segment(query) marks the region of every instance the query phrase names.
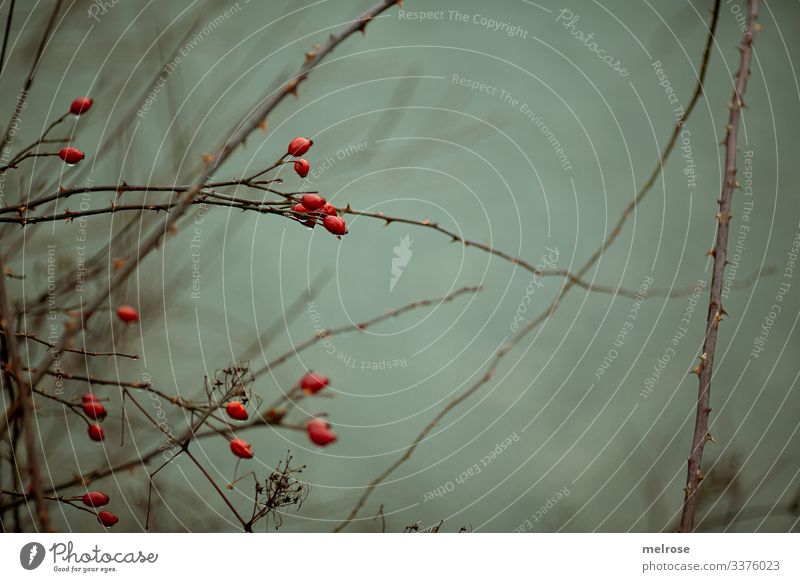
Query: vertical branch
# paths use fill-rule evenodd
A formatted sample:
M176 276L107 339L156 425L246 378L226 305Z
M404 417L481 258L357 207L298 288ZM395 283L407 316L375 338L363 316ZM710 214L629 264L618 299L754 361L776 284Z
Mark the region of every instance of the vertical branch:
M0 52L0 74L1 76L4 67L5 61L5 57L7 49L8 42L10 34L11 26L15 4L15 0L11 0L6 21L4 36L2 44L2 49Z
M51 530L42 484L33 424L31 387L24 378L16 338L11 322L12 317L6 290L6 281L4 263L0 255L0 328L3 332L7 360L4 364L9 376L13 377L18 387L17 401L21 409L21 418L30 486L34 499L37 515L42 531L47 532Z
M710 412L710 393L717 336L719 323L726 313L721 303L721 294L727 254L727 248L733 191L738 185L736 178L737 135L744 95L749 77L752 57L752 44L756 30L759 4L757 0L749 0L749 10L747 26L740 49L741 55L740 66L736 76L725 141L725 170L717 217L716 243L709 253L714 260L705 338L700 364L693 370L699 376L699 390L697 402L696 418L691 451L688 461L688 474L680 526L680 531L689 533L693 530L699 483L704 477L701 470L702 457L705 443L712 438L708 430L708 420Z

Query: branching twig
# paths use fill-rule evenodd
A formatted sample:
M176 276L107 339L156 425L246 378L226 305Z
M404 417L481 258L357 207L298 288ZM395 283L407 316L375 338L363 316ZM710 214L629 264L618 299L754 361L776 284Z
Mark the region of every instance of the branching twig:
M261 374L281 364L312 345L327 338L352 331L362 331L381 322L404 314L410 311L423 307L447 303L466 293L478 293L482 287L464 287L442 298L419 300L408 304L404 306L387 312L360 323L337 328L321 330L307 340L281 355L269 361L266 365L254 372L254 376L258 377Z

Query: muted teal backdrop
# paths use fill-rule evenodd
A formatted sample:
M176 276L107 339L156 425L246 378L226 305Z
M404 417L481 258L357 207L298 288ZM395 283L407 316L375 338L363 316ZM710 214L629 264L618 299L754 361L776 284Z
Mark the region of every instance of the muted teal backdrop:
M313 137L312 172L305 182L286 169L279 173L287 189L317 189L336 205L432 222L542 267L576 270L601 243L657 163L680 106L686 107L694 90L712 2L406 2L402 10L390 10L334 53L226 166L218 178L239 177L270 164L295 134ZM390 530L445 520L445 530L512 531L670 530L680 509L698 383L690 372L702 344L723 153L721 148L741 36L740 3L723 1L705 92L659 179L587 279L640 292L641 300L573 289L550 318L514 346L489 382L445 417L405 464L374 492L352 530L379 531L381 504ZM250 359L256 368L322 329L361 321L417 300L442 297L463 286L482 285L482 291L409 312L360 333L343 334L309 349L257 379L255 389L268 403L308 368L330 375L335 398L306 400L294 417L327 412L340 440L328 449L315 449L301 432L268 429L249 433L257 458L246 466L264 474L290 448L313 486L306 505L285 519L284 531L328 531L345 515L369 481L399 457L435 413L484 374L496 350L549 305L565 283L562 277L542 277L422 226L350 216L343 240L278 218L209 207L192 216L114 300L140 306L144 333L117 329L112 341L138 352L144 358L99 370L133 379L149 375L160 389L191 397L200 391L203 377L233 360ZM189 183L202 161L261 97L300 63L303 52L368 5L363 1L241 2L76 2L59 24L55 45L47 49L19 131L19 142L29 141L79 93L95 97L95 109L81 121L76 143L89 154L84 166L64 173L60 183ZM734 522L734 531L797 530L797 515L785 510L798 490L798 296L800 284L790 262L800 229L797 195L798 84L793 63L798 58L796 3L764 2L740 136L739 179L731 230L732 262L712 395L712 431L717 443L706 448L707 485L699 528L718 530L727 511L762 509L765 517ZM237 529L192 465L179 461L162 476L164 494L157 529ZM58 242L60 273L76 268L79 224L27 228L24 233L26 280L15 283L20 294L42 289L47 243ZM0 82L8 115L49 10L26 2L15 21L20 33ZM129 529L139 530L146 482L135 472L108 481L130 501ZM202 451L223 481L231 476L234 463L221 439L204 441ZM87 248L100 248L129 218L89 221ZM70 435L80 443L66 452L88 470L98 454L83 447L81 424L69 418ZM118 241L130 252L141 234L138 226ZM668 300L657 290L686 288L690 294ZM314 305L290 308L312 286ZM65 447L63 425L45 437ZM131 120L120 136L109 132L128 113ZM751 282L747 276L769 266L774 273ZM127 458L132 450L111 448L111 458ZM159 440L155 433L135 443L144 448ZM16 183L5 182L5 197L17 196ZM168 421L178 430L185 420L172 412ZM147 215L142 232L164 219ZM106 331L86 341L112 342ZM68 515L72 528L93 527Z

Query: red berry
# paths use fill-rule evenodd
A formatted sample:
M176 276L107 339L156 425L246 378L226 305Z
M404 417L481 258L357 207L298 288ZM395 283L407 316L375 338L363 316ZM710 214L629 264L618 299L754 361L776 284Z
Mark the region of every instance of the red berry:
M326 202L324 198L316 194L304 194L301 199L302 205L309 211L315 211L323 207Z
M322 419L315 419L310 420L307 424L307 432L310 439L314 444L321 446L326 446L336 441L337 437L330 429L330 426L328 422Z
M115 525L119 520L119 519L116 515L109 511L102 511L98 513L98 521L106 527L111 527Z
M100 400L92 393L87 393L82 396L82 402L86 403L87 402L97 402Z
M117 315L120 320L126 323L135 322L139 320L139 315L137 311L131 306L124 305L117 308Z
M329 215L324 217L323 226L330 232L335 235L340 236L347 234L347 230L345 221L341 217L334 215Z
M300 380L300 387L306 392L313 394L325 388L329 384L329 380L327 376L311 372L307 372Z
M299 176L305 178L309 172L310 166L308 161L304 159L300 159L294 163L294 169Z
M313 217L309 217L311 218L299 221L304 225L309 228L314 228L316 225L316 219ZM307 213L310 211L304 205L300 204L295 204L292 208L293 211L299 213Z
M252 445L241 439L234 439L230 441L230 448L233 453L238 457L248 459L253 457Z
M245 407L241 402L237 401L232 401L227 403L226 408L226 414L233 419L239 420L243 421L248 419L249 415Z
M326 202L322 207L320 210L323 213L329 215L337 215L337 213L336 208L332 205L330 203Z
M97 423L91 423L88 428L88 434L91 439L98 442L103 441L105 437L104 431L101 425Z
M106 409L102 403L95 401L85 401L82 406L84 414L88 417L95 420L102 420L107 414Z
M85 494L81 499L84 505L92 507L100 507L106 505L110 500L109 496L104 493L100 491L90 491Z
M75 115L79 115L88 111L91 107L93 103L93 99L86 97L75 98L70 107L70 112Z
M295 137L290 143L288 149L288 154L295 156L300 156L306 153L310 148L313 144L313 141L306 138L300 137Z
M83 160L85 156L83 152L76 148L71 146L60 149L58 156L65 162L70 165L74 165Z

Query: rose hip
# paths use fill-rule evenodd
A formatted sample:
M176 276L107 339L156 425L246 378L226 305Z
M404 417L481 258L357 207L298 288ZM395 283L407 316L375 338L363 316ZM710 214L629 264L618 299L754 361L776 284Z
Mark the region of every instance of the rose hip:
M246 408L241 402L237 401L232 401L227 403L226 408L226 412L228 416L236 420L244 421L248 419L249 415Z
M72 146L68 146L61 149L58 154L61 159L68 165L72 165L76 164L85 158L85 154L80 150Z
M100 507L106 505L110 500L109 496L104 493L100 491L91 491L83 495L81 499L84 505L92 507Z
M304 159L300 159L294 163L294 170L300 177L304 178L308 175L310 168L309 162Z
M300 137L295 137L290 143L288 147L288 154L294 156L300 156L306 153L310 148L313 144L313 141L306 138Z
M71 104L70 108L70 112L75 115L80 115L84 113L90 109L93 103L92 99L88 97L81 97L75 99Z
M251 445L242 439L232 439L230 442L230 448L234 455L238 457L248 459L253 457L252 445Z
M105 437L104 430L100 424L96 423L91 423L88 428L88 434L91 440L98 442L103 441Z
M301 389L310 394L314 394L325 388L329 384L329 380L327 376L311 372L307 372L301 379L300 384Z

